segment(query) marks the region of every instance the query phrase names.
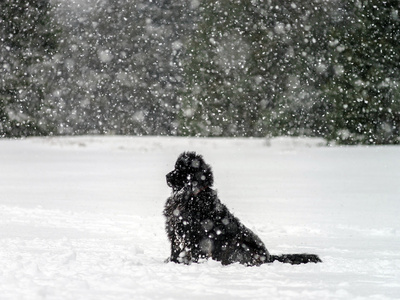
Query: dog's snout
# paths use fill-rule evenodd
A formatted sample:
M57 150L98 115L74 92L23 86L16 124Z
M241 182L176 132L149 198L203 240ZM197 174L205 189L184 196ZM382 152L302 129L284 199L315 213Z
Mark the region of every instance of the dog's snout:
M168 185L170 187L172 187L172 181L174 176L176 172L175 170L170 172L166 175L167 186Z

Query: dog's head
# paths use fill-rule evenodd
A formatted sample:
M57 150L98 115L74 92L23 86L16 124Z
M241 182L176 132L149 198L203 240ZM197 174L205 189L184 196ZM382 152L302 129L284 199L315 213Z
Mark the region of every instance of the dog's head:
M175 165L175 169L171 172L166 175L167 183L174 191L178 191L185 187L189 187L194 190L201 190L207 187L211 187L213 184L213 176L211 168L204 160L201 155L198 155L194 152L183 152L178 158Z

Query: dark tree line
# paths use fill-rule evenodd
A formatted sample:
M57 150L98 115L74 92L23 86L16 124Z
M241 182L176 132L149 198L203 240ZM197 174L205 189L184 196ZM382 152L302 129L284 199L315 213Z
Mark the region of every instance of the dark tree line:
M47 124L46 120L48 112L53 110L46 101L46 96L52 92L53 87L48 84L48 78L52 77L54 69L48 64L57 49L57 45L60 32L54 24L50 15L50 6L48 1L7 1L0 1L0 136L18 136L45 135L56 130L53 124Z
M263 136L296 135L317 136L347 144L399 144L400 110L400 21L398 1L358 0L295 0L290 2L274 0L238 0L222 1L200 0L114 0L80 1L71 6L71 2L55 0L0 1L0 137L39 135L106 134L220 136Z

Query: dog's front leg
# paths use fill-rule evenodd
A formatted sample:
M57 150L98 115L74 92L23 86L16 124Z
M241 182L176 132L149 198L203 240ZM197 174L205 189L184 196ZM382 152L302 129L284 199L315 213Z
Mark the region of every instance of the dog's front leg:
M192 259L191 250L188 246L187 242L185 238L185 235L181 236L178 235L174 237L174 238L171 242L171 254L170 258L165 262L167 262L171 261L177 263L181 263L190 264Z
M175 235L172 240L171 238L171 254L169 258L166 262L173 261L171 262L179 263L178 258L181 251L180 246L180 242L179 240Z

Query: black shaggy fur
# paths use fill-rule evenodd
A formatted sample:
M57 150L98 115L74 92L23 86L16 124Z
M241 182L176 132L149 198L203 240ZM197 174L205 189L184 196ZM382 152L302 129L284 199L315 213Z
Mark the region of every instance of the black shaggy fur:
M320 258L313 254L300 254L270 255L264 244L257 235L243 225L218 198L216 191L211 188L213 184L213 174L210 166L206 164L202 157L194 152L184 152L178 158L174 170L166 175L167 183L173 190L165 205L164 214L166 218L166 229L171 245L171 255L169 261L188 264L204 259L211 258L225 265L237 262L249 266L259 265L276 261L294 264L313 262L321 262Z

